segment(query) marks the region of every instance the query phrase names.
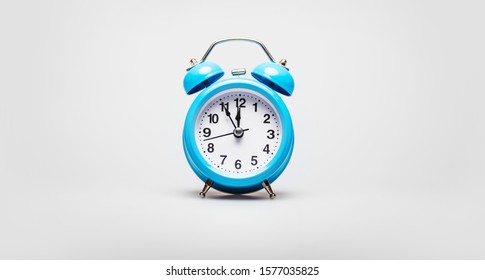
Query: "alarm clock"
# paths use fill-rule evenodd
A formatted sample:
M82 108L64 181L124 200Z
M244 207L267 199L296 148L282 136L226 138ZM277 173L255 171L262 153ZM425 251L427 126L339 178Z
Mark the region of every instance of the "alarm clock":
M213 42L198 63L196 59L190 59L191 66L187 71L183 82L185 91L189 96L200 91L190 107L185 120L183 134L183 147L188 163L195 173L204 183L200 196L204 198L210 187L230 194L242 194L265 189L271 198L275 197L271 184L283 172L291 158L294 144L294 132L290 114L280 95L291 96L294 89L294 81L283 58L278 64L264 44L257 40L246 38L229 38ZM246 68L232 69L231 73L232 77L221 79L225 74L220 65L206 60L216 45L232 41L243 41L255 43L261 47L269 59L256 67L251 73L252 78L243 77L246 73Z

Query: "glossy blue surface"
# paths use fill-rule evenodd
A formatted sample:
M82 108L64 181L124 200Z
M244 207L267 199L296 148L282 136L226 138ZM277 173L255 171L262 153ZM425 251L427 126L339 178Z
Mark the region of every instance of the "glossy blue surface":
M292 76L286 68L281 65L277 63L271 62L266 62L257 66L250 74L257 80L278 92L287 96L291 96L294 90L294 80Z
M206 61L196 65L188 71L185 77L183 82L186 93L190 95L199 91L209 86L221 78L224 74L224 72L220 66L215 63Z
M268 87L252 79L240 78L230 78L215 83L200 93L194 101L189 110L185 122L183 136L183 144L185 154L190 166L200 179L205 182L208 178L214 181L213 188L230 193L246 193L256 191L262 189L262 182L267 179L270 183L277 179L287 165L291 157L294 141L294 135L291 117L289 112L281 97ZM234 178L223 176L203 158L197 147L194 132L197 117L203 106L209 99L220 92L232 88L243 88L253 90L259 93L268 99L274 106L280 116L282 127L282 134L281 145L278 151L271 161L264 167L263 171L251 177L245 178Z

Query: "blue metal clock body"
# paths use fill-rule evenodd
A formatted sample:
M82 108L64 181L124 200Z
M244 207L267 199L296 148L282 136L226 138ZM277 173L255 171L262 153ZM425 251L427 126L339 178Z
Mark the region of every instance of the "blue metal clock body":
M201 91L190 107L184 123L183 140L184 153L190 166L195 173L205 184L200 194L203 198L211 187L223 192L238 194L253 192L264 188L269 194L271 199L275 197L271 185L282 173L290 161L294 144L294 132L290 113L279 94L291 96L294 89L294 81L288 70L284 59L277 63L264 45L257 40L244 38L232 38L216 41L211 45L199 63L193 58L184 80L184 87L188 96ZM234 77L220 80L225 73L217 64L205 60L215 45L228 41L248 41L260 45L270 60L259 65L251 72L252 78L242 78L247 73L244 68L233 69L231 72ZM249 111L246 98L254 105L254 111ZM220 117L225 121L219 122ZM216 154L216 141L218 146Z
M191 167L200 179L204 182L209 179L214 182L212 187L223 192L242 194L263 189L262 182L268 180L271 184L283 172L291 157L294 143L294 135L292 122L290 114L284 102L278 94L270 88L263 84L255 80L243 78L231 78L216 82L201 92L194 101L190 108L186 117L183 134L183 144L186 157ZM246 88L257 92L268 99L273 105L280 115L282 130L282 134L281 145L276 154L268 164L264 166L264 170L254 176L243 178L233 178L222 175L203 157L197 147L194 134L196 121L198 115L204 104L215 95L223 91L232 88Z

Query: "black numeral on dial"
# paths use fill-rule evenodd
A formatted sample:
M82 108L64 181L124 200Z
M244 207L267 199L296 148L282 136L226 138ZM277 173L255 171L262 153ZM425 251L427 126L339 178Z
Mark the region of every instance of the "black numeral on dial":
M268 135L267 136L268 139L274 139L275 135L275 131L270 129L270 130L267 131Z
M213 143L209 143L208 146L207 151L210 153L214 152L214 144Z
M235 161L235 168L237 169L241 169L242 165L241 167L241 159L240 161L239 159Z
M238 107L245 108L246 106L245 107L246 99L244 98L237 98L233 100L236 102L236 107Z
M270 151L269 148L269 144L266 144L264 148L263 147L263 152L266 152L268 155Z
M210 128L205 128L204 127L203 132L204 137L210 137L211 133L211 132Z
M222 160L221 165L223 165L225 160L226 160L227 156L228 155L220 155L221 158L222 156Z
M210 114L208 115L209 121L209 123L218 123L219 118L217 114Z
M251 161L251 165L255 166L256 165L258 164L257 157L258 156L252 156Z
M220 103L221 107L221 112L224 112L226 109L229 110L229 102L222 102Z
M270 115L268 114L264 114L264 119L263 123L265 123L269 124L270 122Z

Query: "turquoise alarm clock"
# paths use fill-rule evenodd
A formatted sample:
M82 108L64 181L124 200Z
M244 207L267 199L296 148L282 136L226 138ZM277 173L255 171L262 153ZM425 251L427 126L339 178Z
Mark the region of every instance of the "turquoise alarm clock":
M291 157L294 143L294 132L290 114L280 95L291 96L294 89L294 81L283 59L277 64L268 50L260 41L246 38L231 38L216 41L209 47L199 63L193 59L184 79L184 89L188 95L200 92L189 109L184 125L183 138L184 152L189 164L198 177L205 183L199 196L204 197L210 188L233 194L242 194L265 189L271 198L276 197L271 185L285 169ZM224 71L217 64L205 60L216 45L230 41L245 41L259 44L270 60L257 66L251 73L252 78L243 78L247 71L243 68L231 70L232 77L223 79Z

